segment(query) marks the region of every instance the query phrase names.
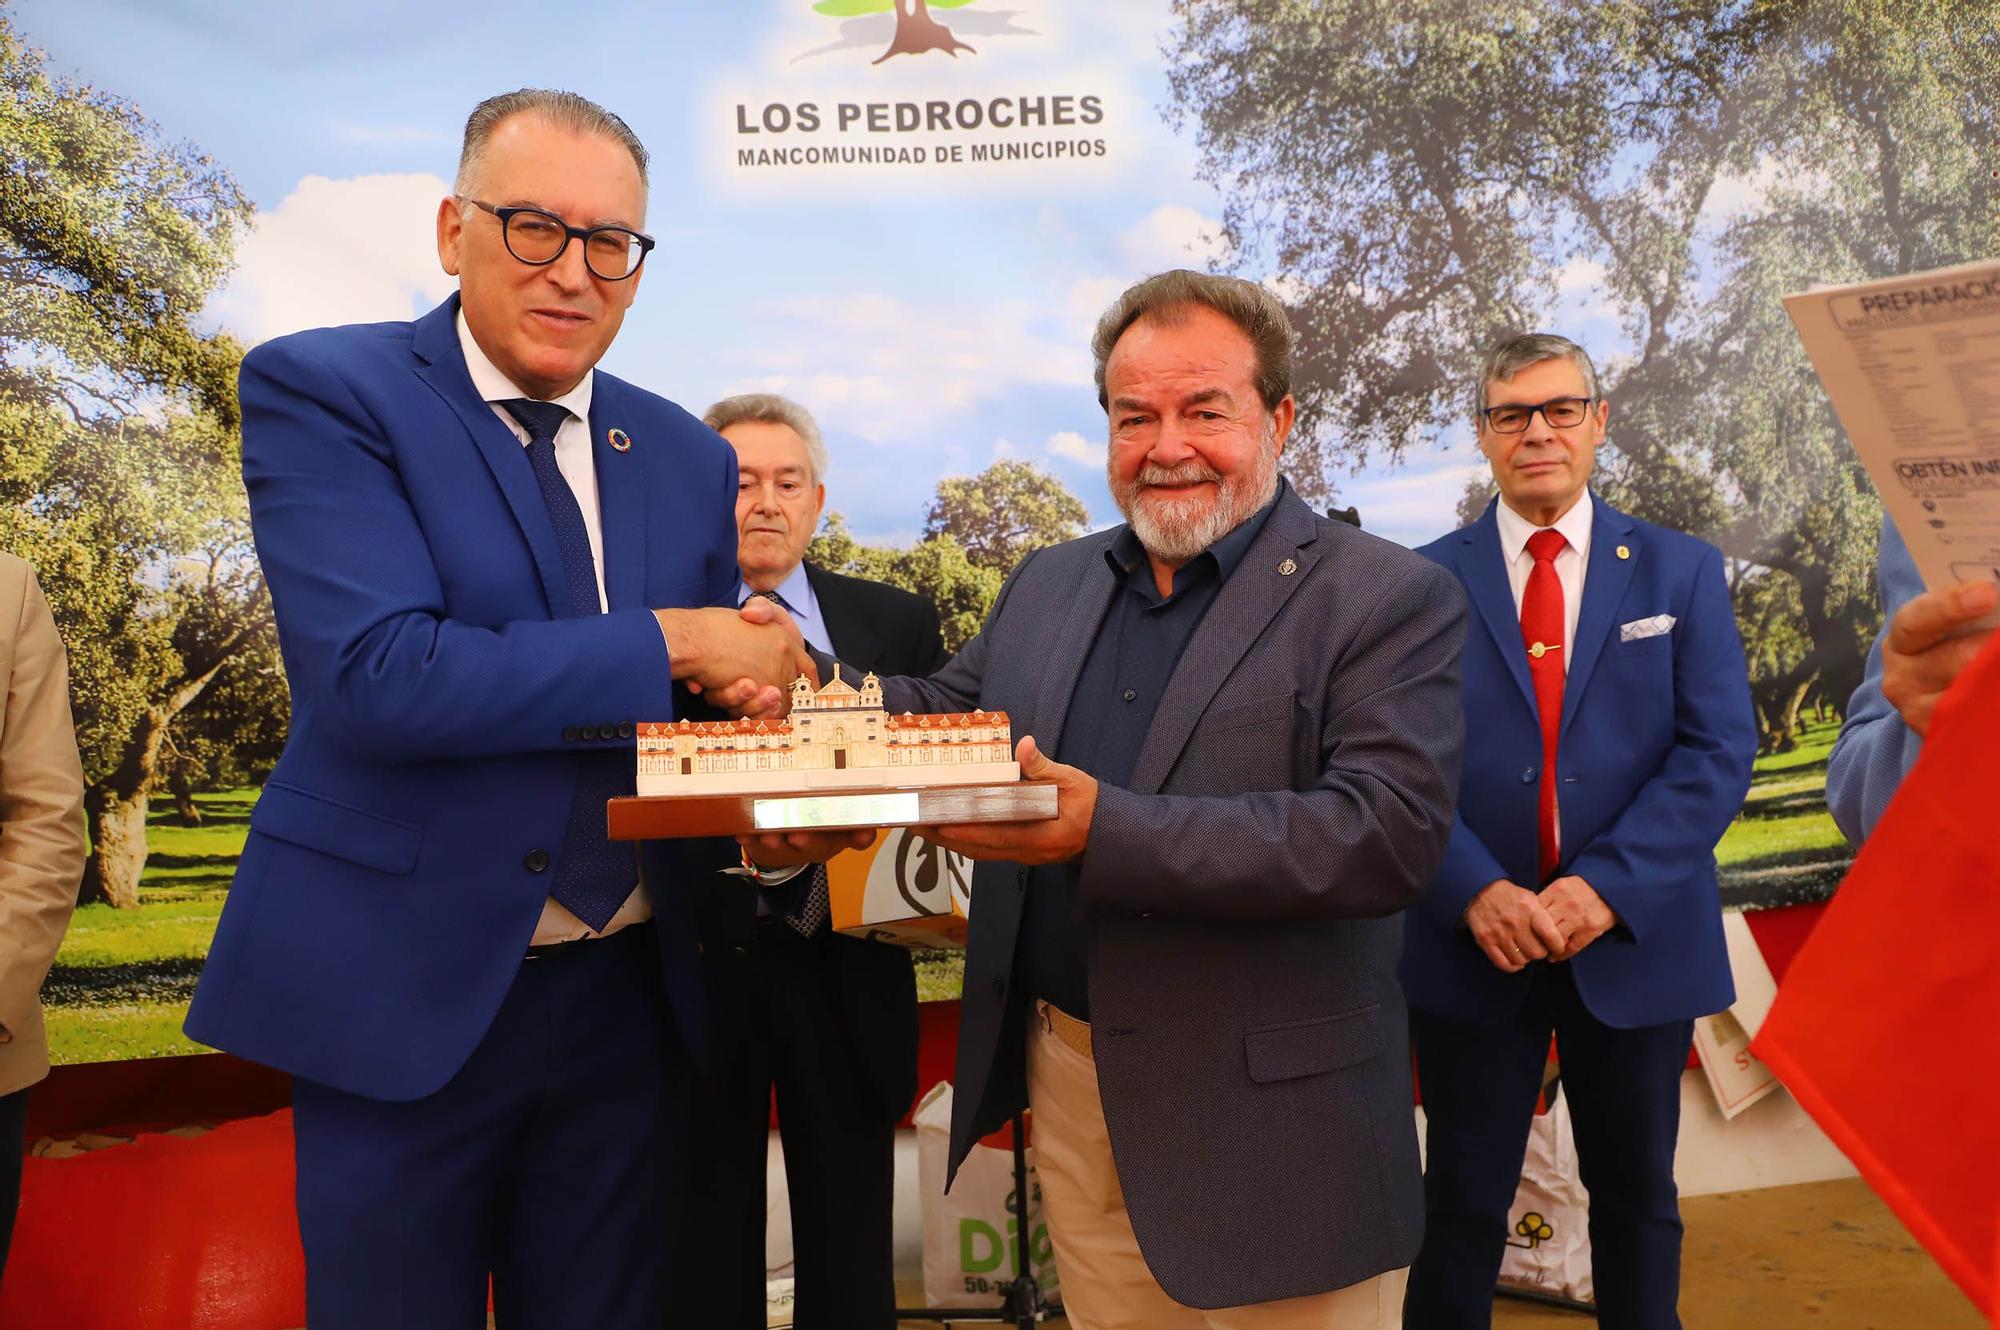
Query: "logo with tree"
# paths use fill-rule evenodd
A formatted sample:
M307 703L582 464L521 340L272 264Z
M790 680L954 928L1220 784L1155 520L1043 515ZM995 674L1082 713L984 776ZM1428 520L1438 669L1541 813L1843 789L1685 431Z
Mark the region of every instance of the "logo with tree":
M805 53L800 58L853 48L882 49L871 63L879 65L898 55L920 56L937 50L956 58L960 51L977 55L977 50L931 13L935 11L967 11L979 0L820 0L811 7L823 16L841 20L841 40ZM952 21L960 31L978 35L1036 35L1032 30L1015 24L1016 11L985 10L956 14Z
M1535 1211L1528 1211L1514 1224L1513 1233L1526 1241L1522 1242L1509 1241L1509 1245L1533 1250L1543 1243L1550 1241L1555 1237L1555 1230L1543 1215Z

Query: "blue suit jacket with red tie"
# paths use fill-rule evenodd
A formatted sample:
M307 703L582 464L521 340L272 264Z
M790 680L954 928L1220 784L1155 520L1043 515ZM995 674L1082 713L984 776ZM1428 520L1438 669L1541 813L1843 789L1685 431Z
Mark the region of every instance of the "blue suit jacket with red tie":
M1570 961L1580 996L1597 1019L1619 1029L1687 1019L1725 1009L1735 996L1724 944L1713 850L1746 794L1757 741L1745 663L1718 550L1700 540L1628 517L1590 494L1596 507L1581 606L1564 693L1557 762L1561 857L1557 875L1580 875L1611 905L1620 923ZM1497 878L1537 887L1537 798L1543 747L1526 651L1500 545L1494 505L1479 520L1419 551L1456 574L1475 609L1463 659L1466 751L1455 825L1443 865L1422 904L1408 915L1401 975L1411 1006L1472 1023L1498 1023L1520 1009L1531 971L1509 975L1492 966L1461 921L1473 896ZM1672 615L1671 629L1642 636L1623 627Z
M736 457L724 441L672 403L598 372L589 422L599 485L608 614L557 618L568 599L555 535L524 448L473 388L456 335L457 296L418 321L315 330L266 342L245 356L241 376L243 467L258 555L271 591L294 714L286 747L262 794L188 1020L187 1033L205 1043L353 1093L389 1100L422 1098L446 1083L484 1035L519 967L554 879L582 751L633 748L633 723L674 716L678 695L655 609L734 603ZM682 1032L698 1048L702 1016L691 919L674 889L711 845L698 841L645 852L670 996Z

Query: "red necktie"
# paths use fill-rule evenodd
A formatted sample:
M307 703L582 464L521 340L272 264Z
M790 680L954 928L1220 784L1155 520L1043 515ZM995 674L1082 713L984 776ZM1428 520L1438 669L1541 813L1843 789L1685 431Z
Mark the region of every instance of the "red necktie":
M1538 803L1538 869L1542 885L1550 880L1558 863L1558 838L1556 784L1557 746L1564 692L1565 607L1562 587L1553 562L1568 543L1563 535L1552 529L1541 529L1530 536L1526 546L1534 561L1521 602L1521 626L1537 703L1543 741Z

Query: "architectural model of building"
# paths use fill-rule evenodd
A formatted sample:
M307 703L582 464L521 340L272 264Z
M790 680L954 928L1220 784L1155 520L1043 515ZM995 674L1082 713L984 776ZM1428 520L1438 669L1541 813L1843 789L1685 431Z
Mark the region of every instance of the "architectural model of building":
M833 680L816 690L804 675L793 682L789 720L642 722L637 732L637 794L641 796L768 793L826 789L976 784L1019 780L1009 719L1005 711L891 716L885 711L879 679L871 672L856 690L836 673Z

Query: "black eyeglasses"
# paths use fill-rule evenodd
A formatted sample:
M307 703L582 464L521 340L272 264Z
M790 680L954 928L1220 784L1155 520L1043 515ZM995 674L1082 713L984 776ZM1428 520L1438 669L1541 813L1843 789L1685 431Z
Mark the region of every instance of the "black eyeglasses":
M608 281L626 280L636 273L657 241L629 228L608 225L586 228L569 226L562 217L542 209L522 206L499 207L465 196L458 197L497 218L502 225L503 240L509 253L520 262L542 267L559 259L573 238L582 240L586 266L595 276Z
M1495 433L1508 434L1523 432L1527 429L1534 415L1539 411L1550 428L1569 428L1582 424L1587 417L1594 398L1569 396L1552 399L1538 404L1507 404L1483 408L1479 413Z

